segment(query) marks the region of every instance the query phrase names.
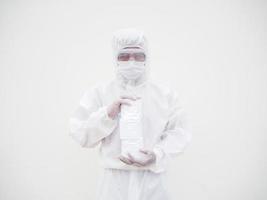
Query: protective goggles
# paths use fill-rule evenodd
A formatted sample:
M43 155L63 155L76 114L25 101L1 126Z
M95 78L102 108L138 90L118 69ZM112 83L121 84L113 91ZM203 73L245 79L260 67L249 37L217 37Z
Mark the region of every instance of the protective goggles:
M140 62L144 62L146 60L146 56L144 52L140 51L140 49L133 49L129 50L129 49L126 50L127 49L120 51L117 58L118 61L129 61L131 58L136 61Z

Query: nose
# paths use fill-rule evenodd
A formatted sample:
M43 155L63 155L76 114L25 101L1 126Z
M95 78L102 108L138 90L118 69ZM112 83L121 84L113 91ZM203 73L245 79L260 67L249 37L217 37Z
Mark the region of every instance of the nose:
M130 56L129 61L134 61L135 60L133 56Z

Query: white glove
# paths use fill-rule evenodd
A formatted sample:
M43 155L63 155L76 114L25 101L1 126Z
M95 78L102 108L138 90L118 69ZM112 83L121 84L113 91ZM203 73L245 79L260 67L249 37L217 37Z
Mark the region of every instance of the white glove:
M134 165L140 167L146 166L151 164L155 162L156 160L156 154L152 151L148 150L140 149L140 151L143 155L142 158L136 159L138 158L132 157L134 156L129 153L128 156L130 157L128 158L124 156L120 156L119 159L123 162L129 165Z
M129 100L133 100L134 101L138 99L139 97L123 96L121 96L118 100L114 101L111 105L109 105L107 109L108 115L109 117L113 119L119 114L121 110L121 106L122 104L130 106L131 104Z

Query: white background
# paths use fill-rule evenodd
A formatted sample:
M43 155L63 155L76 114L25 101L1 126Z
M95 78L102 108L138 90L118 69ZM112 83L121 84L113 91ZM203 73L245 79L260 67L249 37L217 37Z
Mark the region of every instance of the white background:
M248 0L241 1L233 0L217 1L213 0L197 1L119 1L73 1L1 1L0 2L0 200L94 200L96 184L101 171L97 149L83 149L68 136L69 116L76 107L84 90L102 80L108 80L115 75L112 57L111 40L112 32L120 28L134 27L144 30L149 41L151 76L158 80L171 82L178 89L182 101L190 117L193 131L192 143L185 153L173 160L169 172L169 187L174 200L263 200L267 199L267 88L267 6L266 1Z

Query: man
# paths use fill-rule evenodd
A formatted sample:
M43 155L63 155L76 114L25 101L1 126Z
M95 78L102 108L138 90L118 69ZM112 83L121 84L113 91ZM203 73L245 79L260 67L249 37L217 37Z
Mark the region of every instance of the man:
M106 83L97 85L87 90L82 97L77 108L74 112L70 119L70 134L74 140L78 142L82 147L91 148L100 144L99 152L103 162L104 172L98 190L97 200L169 200L170 198L164 181L167 164L170 157L176 156L184 151L191 140L191 134L186 123L186 119L184 110L181 105L176 92L169 87L157 84L148 79L148 55L147 40L142 31L134 29L121 29L114 33L113 40L113 45L116 75L114 79ZM142 99L142 113L143 147L139 151L143 155L142 159L136 157L130 153L126 156L121 154L121 148L120 129L119 129L121 109L123 105L130 106L139 99Z

